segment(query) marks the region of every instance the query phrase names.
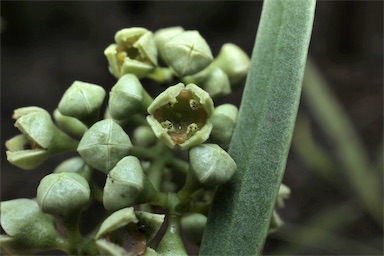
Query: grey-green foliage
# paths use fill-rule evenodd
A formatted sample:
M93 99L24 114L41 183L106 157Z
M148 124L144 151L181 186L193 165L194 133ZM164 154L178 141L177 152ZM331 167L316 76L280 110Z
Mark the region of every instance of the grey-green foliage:
M203 255L251 255L260 254L268 231L269 223L275 204L276 197L283 175L297 111L300 95L305 62L312 28L315 6L315 1L281 0L271 0L264 3L251 62L250 71L248 75L239 112L239 118L230 145L229 152L238 165L238 170L228 183L219 188L210 213L200 252Z

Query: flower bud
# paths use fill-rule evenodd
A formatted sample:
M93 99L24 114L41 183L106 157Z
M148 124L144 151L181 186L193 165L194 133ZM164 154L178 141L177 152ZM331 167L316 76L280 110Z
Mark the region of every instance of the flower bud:
M203 145L196 146L190 149L189 154L190 163L192 172L201 183L208 186L213 186L223 184L227 182L231 178L235 172L237 168L237 166L235 162L228 153L216 144L201 144Z
M204 69L212 62L213 58L211 50L204 38L200 35L198 31L185 31L171 38L164 46L164 51L165 57L167 64L171 66L179 77L187 76L192 75L199 72Z
M199 245L201 242L204 230L206 225L207 219L208 218L204 215L199 213L192 213L187 216L184 216L181 221L181 225L189 241L190 241L195 244Z
M67 160L66 160L57 166L53 172L54 173L70 172L78 174L84 178L88 181L90 180L92 172L92 168L88 165L85 162L81 157L74 157Z
M78 119L88 126L92 125L99 118L100 108L103 102L105 95L105 91L101 86L84 82L79 81L75 81L65 92L62 98L59 103L58 108L62 115L74 117Z
M182 27L178 26L174 27L170 27L162 29L157 30L154 34L154 37L158 51L160 57L163 61L167 63L165 56L165 47L166 43L168 43L170 39L177 35L181 34L184 30Z
M212 122L213 126L212 130L211 135L212 140L219 145L224 148L228 148L229 144L231 140L234 129L236 125L238 113L238 109L235 105L229 104L224 104L215 108L212 118Z
M49 147L54 137L57 130L48 112L41 108L33 107L28 107L15 110L13 117L17 120L14 125L24 134L34 142L38 145L35 146L46 149ZM27 110L31 110L34 109L34 111L24 111Z
M144 203L149 201L154 197L156 192L150 182L146 177L144 173L139 159L133 156L127 156L120 160L113 169L109 172L104 189L103 200L104 207L109 211L114 211L131 206L135 203Z
M155 236L164 221L164 215L148 213L146 212L134 212L133 207L132 207L119 210L111 214L102 224L96 236L96 245L100 253L104 254L121 255L141 255L145 253L149 250L149 254L154 251L147 246L149 243Z
M9 162L21 168L28 170L36 168L38 166L51 156L55 154L72 150L76 148L78 143L60 130L55 126L48 112L41 108L35 107L28 107L15 110L13 117L16 119L15 125L23 134L14 137L6 142L7 153L7 158Z
M194 75L185 78L183 81L191 82L197 84L202 88L209 93L212 98L217 98L225 96L231 93L231 86L230 82L226 73L218 67L214 65L210 65L209 67L198 73Z
M109 103L108 107L111 117L118 120L123 120L129 118L133 115L137 113L142 109L145 109L144 104L145 104L144 99L147 100L152 101L143 88L140 82L137 77L131 74L126 74L120 78L116 84L112 88L110 94Z
M152 32L151 32L144 28L136 27L126 28L119 31L115 34L115 40L116 44L113 44L106 48L104 53L109 63L110 72L117 78L129 73L133 74L139 78L145 77L157 64L157 49Z
M127 155L132 145L129 137L120 126L110 119L106 119L95 123L84 135L81 140L77 149L78 152L85 161L88 164L94 168L103 172L108 173L123 157Z
M151 128L143 125L136 128L133 133L134 140L134 144L140 146L147 146L151 145L155 143L157 139Z
M76 118L68 116L62 115L58 109L54 109L53 116L59 128L66 133L77 138L81 138L88 128L80 121Z
M65 218L71 214L80 212L88 206L90 198L90 188L88 182L83 177L76 173L63 172L61 173L53 173L46 176L41 180L37 190L37 201L42 211L59 217Z
M8 249L20 252L24 250L53 248L60 239L54 225L54 220L52 216L44 213L43 214L35 200L23 199L18 199L1 202L0 206L1 212L0 220L2 229L5 231L7 239L2 240L1 247L3 247L3 242L5 247Z
M269 228L268 233L269 234L275 233L284 223L282 219L280 217L276 210L274 210L272 215L270 224Z
M230 81L232 88L244 81L249 69L250 59L246 53L242 49L235 45L230 43L228 43L223 45L218 55L214 61L214 65L219 67L227 74Z
M276 201L276 208L280 208L284 207L284 200L288 198L289 198L291 192L289 187L283 184L281 184L279 189Z
M147 120L154 132L156 136L172 149L176 146L183 150L192 146L200 144L207 140L211 131L212 127L210 120L214 108L212 99L210 98L209 94L195 84L189 84L185 86L181 83L168 88L158 96L148 108L149 116L147 116Z

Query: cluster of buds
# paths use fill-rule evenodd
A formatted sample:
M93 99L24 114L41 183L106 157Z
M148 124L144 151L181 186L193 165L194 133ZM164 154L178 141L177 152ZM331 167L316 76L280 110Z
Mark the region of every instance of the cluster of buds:
M195 243L200 242L206 221L206 217L215 187L228 181L236 173L237 165L227 152L236 123L238 114L237 106L227 103L215 107L213 100L226 95L243 83L248 70L249 58L238 46L228 43L223 45L217 57L213 57L211 50L205 39L196 31L187 31L180 27L160 29L154 33L144 28L121 29L115 35L115 42L104 50L110 71L118 80L110 90L107 106L102 117L102 109L107 93L102 86L77 80L66 90L53 114L53 120L47 111L37 107L28 107L15 110L16 127L23 133L7 141L7 157L10 163L27 170L38 168L47 158L63 152L77 152L79 156L66 160L40 181L35 199L19 199L1 202L1 225L6 234L0 236L0 249L7 253L23 253L42 250L59 249L71 254L146 255L170 254L184 255L185 251L180 240L180 228L184 229L186 235ZM95 201L102 203L108 215L97 231L83 237L78 230L79 217ZM169 215L168 228L157 249L150 248L150 243L164 222L165 215L151 213L152 206L163 207ZM149 78L168 87L154 98L145 90L141 78ZM173 180L173 171L180 171L185 177L185 184L180 190ZM97 186L92 177L95 170L105 174L105 184L103 188ZM66 231L64 236L55 228L58 224ZM185 150L189 151L188 162L181 153ZM133 206L140 207L141 211L135 211Z

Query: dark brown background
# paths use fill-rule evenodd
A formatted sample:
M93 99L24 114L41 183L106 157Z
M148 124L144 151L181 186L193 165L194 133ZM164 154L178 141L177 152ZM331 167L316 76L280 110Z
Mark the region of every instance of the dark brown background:
M51 159L35 171L23 171L9 164L5 157L4 141L19 133L13 126L12 113L15 108L34 105L53 111L67 87L76 79L101 85L108 91L115 84L115 79L109 74L103 51L113 40L114 33L123 27L142 26L154 31L163 27L180 25L187 29L198 29L210 45L215 56L225 42L235 43L251 54L262 5L261 1L211 1L207 2L183 1L176 2L162 1L119 1L39 2L1 1L2 28L1 48L1 200L23 197L34 197L40 179L51 171L65 156ZM361 136L370 157L375 160L382 139L383 121L382 117L383 103L383 1L318 1L310 52L324 75ZM287 165L285 182L294 192L281 213L286 222L303 225L321 210L343 202L354 195L348 190L337 189L311 172L311 167L305 165L292 150ZM364 243L372 244L382 251L382 230L366 215L339 232L339 236ZM298 251L290 251L288 246L284 254L354 254L365 255L363 251L358 252L345 248L332 252L329 247L319 248L303 246L297 241ZM288 244L276 236L271 236L266 243L265 254L274 254ZM240 103L241 90L230 99L236 104ZM306 105L302 104L299 111L306 113ZM148 85L154 93L160 90ZM191 253L196 253L196 247L191 247Z

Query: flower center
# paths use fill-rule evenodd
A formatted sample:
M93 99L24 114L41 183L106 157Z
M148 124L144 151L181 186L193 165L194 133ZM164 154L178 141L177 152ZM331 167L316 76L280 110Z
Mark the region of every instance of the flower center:
M161 124L163 128L167 130L167 134L171 137L172 140L176 145L184 143L187 140L192 136L206 124L207 118L207 114L203 107L200 103L200 99L190 91L183 89L180 93L176 98L177 102L173 103L169 103L155 110L154 115L157 121Z
M110 233L106 237L106 239L111 242L117 244L133 255L143 255L147 248L147 241L145 236L143 232L138 229L140 227L134 223L129 223L129 224Z
M120 68L123 64L126 57L130 59L139 61L145 63L150 64L150 61L146 58L140 54L139 49L133 46L134 42L138 39L136 37L135 40L126 41L126 42L118 44L117 50L117 54L118 64Z

